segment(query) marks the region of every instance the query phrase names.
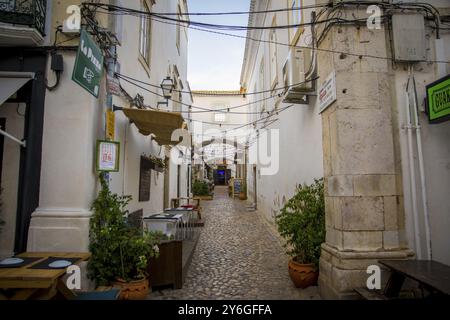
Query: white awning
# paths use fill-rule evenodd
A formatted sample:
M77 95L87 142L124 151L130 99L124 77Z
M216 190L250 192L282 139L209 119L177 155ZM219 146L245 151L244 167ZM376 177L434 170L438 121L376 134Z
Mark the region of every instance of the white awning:
M21 88L30 80L34 79L35 74L31 72L10 72L0 71L0 106L6 101ZM19 139L11 135L6 132L0 126L0 134L16 142L26 148L26 142Z
M34 73L30 72L10 72L0 71L0 106L7 100L29 81L34 79Z

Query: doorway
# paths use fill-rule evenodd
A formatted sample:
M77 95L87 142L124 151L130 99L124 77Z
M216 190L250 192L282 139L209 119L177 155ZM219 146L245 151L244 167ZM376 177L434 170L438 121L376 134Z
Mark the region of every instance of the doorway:
M178 165L177 168L177 198L180 198L181 196L181 165Z
M163 206L163 210L170 207L170 158L166 157L165 160L164 180L164 193Z
M0 235L0 256L10 256L14 254L15 239L17 234L16 229L18 226L18 204L20 200L19 186L20 182L20 167L23 148L16 142L1 135L0 136L0 219L4 224L1 228ZM23 112L26 108L26 103L7 102L0 106L0 128L20 140L24 137L25 119Z

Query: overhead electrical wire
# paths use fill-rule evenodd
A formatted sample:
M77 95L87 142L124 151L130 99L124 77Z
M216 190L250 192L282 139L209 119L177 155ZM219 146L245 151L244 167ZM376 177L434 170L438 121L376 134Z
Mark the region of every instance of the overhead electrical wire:
M259 112L237 112L229 111L236 109L252 105L278 97L282 96L281 92L280 94L271 95L271 96L245 104L234 106L224 108L214 109L207 108L181 102L171 98L167 99L173 102L191 108L202 110L203 111L188 111L191 113L198 113L221 112L231 114L259 114ZM116 73L117 77L133 85L137 84L133 82L137 82L146 85L148 85L157 88L162 88L156 85L135 79L131 77ZM279 88L275 88L273 91L283 90L287 89L311 82L312 82L320 78L315 76L315 78L301 82L297 84L289 86ZM148 92L156 95L160 97L165 98L164 96L158 93L148 90ZM263 92L270 92L268 91L260 91Z
M312 23L307 23L287 25L279 25L267 27L265 26L256 26L226 25L207 23L195 21L188 20L184 20L176 18L167 17L167 14L158 14L158 13L117 6L109 4L95 3L83 3L84 6L94 7L101 10L97 12L118 13L124 13L130 15L141 16L146 16L155 17L160 19L183 24L196 26L210 29L231 30L237 31L254 30L286 29L299 27L309 25ZM278 9L281 11L293 11L293 9ZM324 7L325 5L312 6L310 7L313 8ZM180 13L175 15L180 16ZM263 13L264 11L259 12Z
M116 10L122 9L122 14L134 15L138 14L141 18L145 17L157 22L180 26L191 29L206 32L244 39L257 42L268 43L296 48L311 49L310 47L294 45L267 40L253 38L248 36L244 36L222 32L196 26L197 24L190 21L157 16L149 12L127 8L114 6ZM260 27L265 29L296 28L301 26L312 25L331 22L336 23L350 23L367 21L367 19L357 19L351 20L334 18L324 20L311 22L305 24L270 27ZM361 58L368 58L388 60L393 60L393 58L373 55L356 53L320 48L315 48L315 50L324 52L354 56ZM353 2L347 2L336 4L330 8L333 8L346 5L363 5L378 4L383 7L385 7L389 4L378 2L367 2L355 1ZM423 9L436 15L432 10L422 3L411 3L405 4L401 3L399 4L395 4L395 8L399 9L403 9L401 5ZM450 61L429 60L428 63L450 63ZM101 13L116 15L117 13L106 9L106 11L98 11ZM112 5L102 4L90 4L99 7L109 7ZM248 27L244 28L241 26L235 26L243 29L236 30L234 31L251 30ZM222 30L219 25L209 24L205 25L216 26ZM436 13L438 11L433 7ZM224 26L227 27L234 27L232 26Z
M281 87L276 87L272 89L267 89L267 90L251 92L235 93L209 93L205 94L200 91L186 91L174 89L172 91L180 93L191 94L197 94L211 96L242 96L257 95L267 93L271 93L274 91L287 89L305 84L306 82L300 82L298 83ZM161 88L161 86L143 81L126 75L120 73L116 73L116 75L141 83L145 85L148 85L155 88Z
M185 120L194 122L212 125L221 126L219 127L231 125L232 126L237 126L236 128L232 128L224 131L225 132L234 131L252 125L256 124L282 112L294 106L294 104L289 105L289 106L281 108L277 110L272 114L266 117L244 124L221 124L214 122L210 122L197 120L189 118ZM124 79L123 80L140 88L143 90L148 92L159 96L164 97L164 96L156 93L146 88L139 85L135 84L128 80ZM154 107L150 107L148 108L154 110L158 110L160 109L152 108ZM181 112L183 113L187 113L189 112L183 111Z
M282 46L286 46L292 48L307 49L311 49L311 47L305 46L295 45L284 43L278 41L274 41L261 39L253 38L249 36L243 36L224 32L205 29L200 28L191 26L185 26L181 24L164 21L154 18L149 18L150 20L165 24L173 25L177 26L177 25L194 30L215 34L242 39L263 43L273 44ZM316 52L317 51L325 52L335 54L341 54L363 58L368 58L386 60L395 60L390 57L377 56L360 53L355 53L344 51L320 48L315 48ZM450 63L450 61L431 60L427 60L426 63ZM352 22L352 20L348 20L347 22Z
M157 22L180 26L195 30L217 34L265 43L269 43L297 48L310 49L310 47L304 46L293 45L267 40L253 38L248 35L244 36L217 31L211 29L240 31L245 30L249 31L252 30L278 29L295 28L308 25L311 26L324 23L328 24L328 28L333 25L338 24L344 24L353 23L367 20L365 19L358 19L350 20L334 17L321 20L315 20L306 24L290 25L271 27L250 27L221 25L193 22L186 20L176 19L165 17L161 14L142 12L131 9L134 15L137 13ZM410 7L417 8L424 10L435 17L436 28L438 33L440 27L439 12L433 6L423 3L400 3L395 5L394 9L413 9L407 8L402 8L401 5L409 5ZM313 50L338 54L343 54L351 56L389 60L393 60L393 58L339 51L335 50L323 49L312 47ZM223 131L225 133L243 128L251 125L255 126L259 122L264 121L274 116L273 114L252 122L229 130ZM346 2L346 4L352 5L370 5L370 2L353 1L355 2ZM336 8L329 5L322 5L322 12L327 11L327 8ZM450 61L440 61L434 60L426 62L431 63L450 63ZM291 105L278 111L277 114L294 106ZM384 9L388 4L374 2L372 3L381 5ZM268 11L262 11L258 12L248 12L248 14L259 13L268 13ZM285 11L294 10L294 8L289 8L285 9L280 9L280 11ZM276 119L265 126L269 126L280 119ZM147 89L142 87L142 89L148 91L157 95L162 96ZM203 15L214 15L218 13L203 13ZM84 5L102 6L101 5L89 3ZM189 119L191 121L206 123L206 122ZM235 12L224 13L225 14L239 14ZM214 110L209 109L204 111L210 112ZM224 108L223 110L228 110L231 108ZM209 123L215 125L220 125L216 123ZM130 14L129 11L123 14ZM167 15L176 15L174 14L164 14ZM383 16L384 18L390 16ZM343 5L342 3L337 5ZM115 11L113 14L117 14ZM195 106L187 105L191 107Z
M331 3L327 4L322 4L310 5L299 7L286 8L274 9L259 11L248 11L214 12L193 12L195 13L189 12L174 13L172 12L158 13L154 13L158 15L181 16L212 16L235 15L241 15L258 14L262 14L282 12L288 12L302 10L307 9L324 7L328 7L332 5ZM90 3L85 3L88 5Z
M200 113L213 112L224 112L225 114L225 110L231 109L235 109L240 108L251 105L270 99L274 98L272 97L268 97L254 102L241 105L237 106L230 107L225 109L218 109L216 110L204 108L185 103L170 98L166 100L168 100L190 108L191 108L205 109L206 110L194 112L196 111L182 111L182 113L197 113L202 112ZM158 93L150 90L137 84L130 80L121 77L121 76L117 76L121 79L128 83L146 91L147 92L165 99L164 95ZM250 113L246 112L242 113L236 112L232 112L235 114L256 114L254 113Z

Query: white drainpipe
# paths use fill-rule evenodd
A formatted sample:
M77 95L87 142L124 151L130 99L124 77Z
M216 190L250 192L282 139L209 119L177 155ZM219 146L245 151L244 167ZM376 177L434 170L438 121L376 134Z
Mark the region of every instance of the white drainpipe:
M408 92L405 92L406 105L407 123L406 128L407 132L409 165L410 173L410 184L411 198L413 214L413 224L415 244L417 257L418 259L422 259L421 245L419 233L420 230L417 203L417 196L416 183L414 163L413 146L413 141L412 132L413 128L411 119L410 108L410 104Z
M19 144L20 145L25 148L26 146L26 142L24 141L22 141L15 137L5 131L0 128L0 135L2 135L6 137Z
M424 220L426 237L427 251L427 259L430 260L432 259L432 249L430 231L430 223L428 207L427 192L425 175L424 162L422 143L421 131L421 127L418 115L417 92L415 82L414 75L412 75L414 95L413 100L413 106L414 126L416 130L416 135L418 155L419 169L420 178L422 195L422 203L424 215Z

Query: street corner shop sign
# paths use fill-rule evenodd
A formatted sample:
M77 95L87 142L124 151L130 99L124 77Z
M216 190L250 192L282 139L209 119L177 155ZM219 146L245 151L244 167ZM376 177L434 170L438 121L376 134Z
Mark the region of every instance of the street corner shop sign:
M447 76L434 82L426 87L427 95L427 111L429 119L431 123L437 123L445 121L450 120L450 75Z
M85 30L81 30L80 43L72 76L72 80L79 84L82 87L91 94L97 98L99 94L100 82L103 71L103 55L101 50L92 38Z
M325 80L321 86L319 90L319 101L320 113L324 112L327 108L337 100L336 81L336 76L334 70Z

